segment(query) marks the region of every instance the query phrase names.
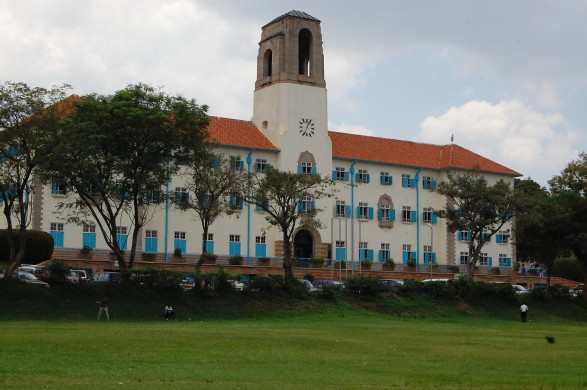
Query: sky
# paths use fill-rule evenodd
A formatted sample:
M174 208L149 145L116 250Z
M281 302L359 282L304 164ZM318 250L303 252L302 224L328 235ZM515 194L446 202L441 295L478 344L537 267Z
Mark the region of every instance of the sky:
M290 10L304 11L321 21L328 100L329 130L437 144L455 143L508 167L544 185L587 147L587 0L544 1L540 0L441 1L401 0L282 0L83 0L0 0L0 81L25 82L31 86L72 85L70 92L80 95L91 93L111 94L129 84L141 82L162 88L166 93L183 95L209 107L210 115L247 120L251 120L258 45L262 26Z

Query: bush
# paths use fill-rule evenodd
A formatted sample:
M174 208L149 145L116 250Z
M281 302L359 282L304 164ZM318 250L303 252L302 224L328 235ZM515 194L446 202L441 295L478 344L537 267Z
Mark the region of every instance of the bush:
M547 294L552 297L555 298L566 298L571 296L571 292L569 288L558 284L554 284L556 285L551 285L547 290Z
M258 276L251 280L247 288L254 291L265 292L274 292L283 289L284 283L284 278L281 276Z
M384 261L383 265L391 268L395 268L395 264L396 265L393 259L388 259Z
M583 264L579 262L576 258L563 258L555 260L553 267L553 276L557 276L562 278L569 279L577 281L583 281L584 279L585 268Z
M25 251L22 263L36 264L51 259L54 247L54 242L50 233L36 230L27 230L25 233ZM9 233L7 229L0 230L0 261L8 261L10 256L9 239ZM20 232L15 232L15 236L18 250L20 246Z
M243 261L243 257L239 255L240 256L231 256L229 259L229 264L232 265L242 265Z
M239 280L242 278L241 275L233 274L226 272L223 267L219 267L216 271L208 273L203 274L202 278L204 282L204 287L208 289L221 292L228 291L232 291L234 288L231 282L233 280Z
M93 250L93 248L88 245L84 245L80 250L80 253L84 255L86 255L92 252Z
M364 276L352 276L347 278L345 286L347 290L351 293L361 295L374 296L379 294L385 290L384 286L379 279L371 276Z
M499 275L501 274L501 270L498 268L491 268L490 271L491 274L494 275Z
M205 252L201 254L200 259L203 262L215 262L217 258L217 256L213 253L209 252Z
M460 272L460 268L459 267L455 265L450 265L452 266L448 266L448 268L447 268L449 272L455 273L459 273Z
M361 263L362 268L369 269L371 268L372 262L372 261L365 259L366 260L362 260Z
M411 259L407 261L407 266L411 267L415 267L416 265L416 261L412 259Z
M156 257L156 253L148 252L143 252L141 256L144 261L148 261L150 262L155 261Z
M316 265L320 265L324 263L324 258L320 257L311 257L310 259L310 263Z
M335 261L334 265L334 269L346 269L346 261Z
M70 273L71 267L63 261L59 259L55 259L49 263L45 268L48 274L50 284L58 284L67 283L68 281L67 277Z
M183 273L176 271L153 268L147 268L145 269L133 269L125 271L126 275L123 279L125 284L138 287L143 287L167 291L170 290L179 290L180 288L179 283L185 278Z
M175 257L182 257L182 249L178 247L174 249L173 257L174 256Z

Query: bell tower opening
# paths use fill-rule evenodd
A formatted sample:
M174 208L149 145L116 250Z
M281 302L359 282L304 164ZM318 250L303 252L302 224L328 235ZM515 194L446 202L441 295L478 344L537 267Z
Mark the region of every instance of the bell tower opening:
M299 51L299 75L310 76L311 74L310 61L311 57L312 35L309 30L304 28L300 31L298 35Z
M268 77L272 75L272 67L273 55L272 50L268 49L265 53L264 55L263 68L263 75L264 77Z

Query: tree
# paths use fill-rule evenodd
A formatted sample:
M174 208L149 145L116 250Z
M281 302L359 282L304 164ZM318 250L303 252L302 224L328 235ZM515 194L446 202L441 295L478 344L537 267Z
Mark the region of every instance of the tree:
M162 187L177 170L181 163L197 158L204 147L205 129L208 123L207 106L198 106L195 101L178 96L170 96L159 90L144 84L128 85L125 89L106 96L93 94L84 97L75 103L71 116L63 121L55 151L44 165L45 176L62 182L75 193L60 204L65 221L80 224L96 224L108 245L115 255L121 269L133 268L139 231L151 218L163 196ZM123 217L127 219L131 233L129 259L125 261L126 234Z
M519 260L536 262L542 264L548 271L547 283L550 287L550 277L553 273L554 261L564 253L564 236L567 226L571 221L573 210L568 207L568 203L562 193L552 195L537 183L528 178L527 180L515 180L515 193L519 207L516 216L515 232L517 255Z
M516 209L516 204L513 189L505 181L501 180L490 186L478 168L461 173L449 172L447 181L442 182L438 185L437 192L447 197L447 205L445 209L436 211L438 216L447 220L447 227L450 232L464 231L468 233L468 246L469 250L467 266L467 276L469 281L473 280L474 271L483 247L495 233L502 229L505 224L510 221Z
M177 203L184 209L192 209L199 217L203 232L202 254L207 253L207 241L209 228L221 214L231 214L242 207L243 199L241 195L244 191L246 180L246 176L237 161L229 159L223 159L218 155L208 152L204 158L194 160L189 164L186 185L187 192L194 195L184 199L176 199ZM197 262L197 269L202 264L203 256Z
M275 226L282 232L284 256L283 263L286 279L293 280L293 262L291 254L291 241L298 223L304 226L314 227L318 228L322 226L321 222L316 218L321 209L315 207L315 201L332 195L332 181L328 178L323 178L319 175L298 174L269 167L264 175L250 174L250 196L244 196L244 200L254 205L266 213L266 220L271 226Z
M5 278L10 278L13 272L21 263L26 249L25 232L29 224L32 213L30 212L32 195L35 187L31 181L33 173L42 160L51 153L52 142L59 120L63 116L64 105L58 104L64 97L69 85L55 86L50 88L30 87L24 83L7 81L0 85L0 200L7 226L10 252Z
M560 175L555 176L548 182L552 193L561 197L561 202L564 202L572 214L562 233L565 247L569 249L577 259L584 265L586 270L585 277L587 277L587 154L583 151L576 160L572 160ZM587 290L584 290L584 298L587 299Z

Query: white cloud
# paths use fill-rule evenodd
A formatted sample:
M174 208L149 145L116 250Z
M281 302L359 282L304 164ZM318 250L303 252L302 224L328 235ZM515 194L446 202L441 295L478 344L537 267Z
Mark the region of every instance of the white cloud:
M475 100L451 109L437 117L428 117L421 124L420 138L424 141L444 144L454 133L455 143L520 172L543 184L554 174L563 169L569 161L577 155L576 146L582 135L573 129L568 128L560 113L545 114L538 112L516 100L502 101L496 104Z
M369 136L373 136L374 132L372 130L360 125L352 125L344 123L336 124L329 122L328 125L328 129L331 131L346 133L361 135Z

